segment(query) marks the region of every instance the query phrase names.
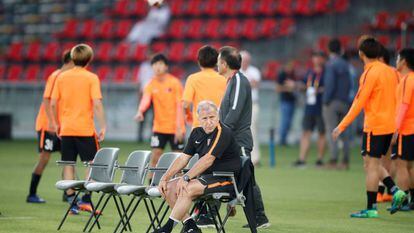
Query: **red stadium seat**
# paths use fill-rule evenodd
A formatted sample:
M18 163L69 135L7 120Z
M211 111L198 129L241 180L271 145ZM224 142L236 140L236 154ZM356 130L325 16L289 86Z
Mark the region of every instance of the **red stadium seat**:
M221 11L221 15L222 14L229 16L234 16L238 13L237 8L240 3L240 1L234 0L223 0L223 6Z
M269 80L276 80L279 70L281 66L280 62L273 60L272 61L268 61L265 65L263 69L263 73L264 79Z
M346 11L347 9L348 11L349 5L349 0L336 0L334 4L334 7L335 11L341 13Z
M42 78L45 82L51 74L60 67L53 65L48 65L44 67L42 73Z
M76 43L72 41L73 42L67 42L62 45L63 52L65 50L69 50L73 48L76 44Z
M258 33L260 37L266 37L264 38L272 37L276 35L276 31L277 23L276 19L272 18L268 18L264 20L261 23L260 29Z
M298 2L297 0L293 10L297 15L303 15L308 16L312 14L311 1L309 0L299 0Z
M168 32L167 35L169 37L177 39L183 39L185 36L185 29L187 24L189 24L186 21L182 20L173 20L169 26Z
M78 22L74 19L69 19L64 25L64 26L63 30L59 33L57 35L58 37L66 39L67 38L75 38L77 34L77 30Z
M185 15L196 16L198 16L202 14L203 2L206 2L202 0L190 0L192 1L187 1L186 8L184 12ZM175 1L174 4L176 4Z
M278 14L286 16L290 16L293 12L292 5L292 0L278 0L277 4L276 11Z
M4 81L5 77L4 78L6 69L5 65L0 65L0 82Z
M388 12L384 11L380 12L376 15L373 27L376 29L383 30L387 30L389 28L389 24L390 16Z
M139 67L137 66L135 67L133 68L135 69L133 69L130 82L134 83L138 83L139 81L138 72L139 74Z
M132 2L134 2L133 5L131 13L130 11L129 14L135 16L142 17L146 15L148 11L148 5L146 1L138 0L134 1Z
M187 37L194 39L200 39L202 36L203 25L206 23L199 19L194 19L189 22L188 25L187 34L186 32Z
M210 16L215 16L219 15L220 10L221 6L221 1L219 0L207 0L209 1L205 1L204 10L203 8L203 13Z
M116 27L115 32L115 36L118 38L125 38L128 34L130 31L132 27L132 23L131 20L123 20L119 21Z
M113 82L118 83L125 83L127 81L129 70L129 68L125 66L118 66L117 68L116 66L114 73L114 77L112 79Z
M29 65L26 70L24 76L24 81L31 82L35 82L39 79L40 73L40 66L38 65Z
M295 24L295 21L291 18L283 18L280 20L278 34L282 36L285 36L289 35L293 32Z
M205 44L201 42L193 42L188 46L187 53L185 55L184 59L187 61L195 62L197 59L198 50Z
M275 1L271 0L261 0L259 3L258 10L259 14L263 15L267 15L269 16L274 14L276 10L276 8Z
M132 55L132 60L135 61L140 62L145 60L146 58L146 56L147 46L143 45L137 45L134 49L134 51Z
M119 44L118 45L116 48L114 58L117 61L124 62L128 60L129 58L130 44L125 42L123 42Z
M98 29L96 33L96 37L101 38L108 39L113 37L113 33L114 23L111 19L106 19L108 20L105 20L101 23L99 24Z
M326 52L328 51L328 45L330 38L329 36L321 36L318 41L318 49Z
M158 41L160 42L157 42L153 43L151 47L152 47L152 51L156 53L163 53L165 52L167 48L167 44L164 42Z
M96 35L94 31L95 25L96 25L96 21L92 19L90 19L83 22L82 27L80 33L80 37L90 39L92 39L96 37Z
M314 12L318 14L328 13L330 10L330 6L331 0L316 0L314 4Z
M43 50L42 59L46 60L47 61L58 61L61 56L60 55L60 46L58 42L48 42L50 43L46 44Z
M111 73L111 68L107 66L101 66L96 69L96 73L98 76L101 82L107 82L109 79L109 77Z
M23 44L22 42L13 42L9 47L9 49L7 53L6 58L11 60L14 61L20 61L22 60Z
M175 76L176 77L181 80L182 79L183 79L185 74L185 70L179 66L173 66L171 69L171 74Z
M239 14L249 16L253 16L256 12L257 11L255 7L255 0L242 0L240 4L240 7L238 11Z
M171 12L173 16L180 16L184 15L185 9L186 4L183 4L186 2L183 0L174 0L174 2L175 3L171 4Z
M386 47L388 48L390 45L391 40L389 35L381 35L377 37L378 41Z
M256 31L256 30L258 26L257 20L253 19L248 19L243 22L242 32L241 30L241 35L246 38L252 40L254 40L258 38L258 34Z
M211 19L207 21L204 28L203 37L213 39L218 39L220 36L220 31L221 21L218 19Z
M236 19L230 19L226 21L223 26L223 33L226 38L234 39L238 38L239 34L238 31L239 27L239 21Z
M401 25L403 22L407 22L410 17L412 17L410 13L411 12L398 12L396 16L395 17L394 23L393 23L392 27L395 29L399 30L401 29Z
M169 51L167 57L173 62L179 62L183 60L184 56L184 52L186 49L186 45L182 42L172 42L169 47Z
M96 57L96 59L100 61L107 62L110 60L111 60L111 52L113 48L113 47L112 43L108 42L102 42L99 46L97 50Z
M122 16L124 17L128 15L128 9L129 1L127 0L120 0L116 1L113 13L117 15Z
M26 53L25 58L30 61L38 61L40 59L41 51L41 43L39 42L31 42L26 49Z
M23 72L23 69L21 65L10 65L7 71L6 79L7 81L16 82L20 80Z
M341 37L340 35L338 39L340 40L341 44L342 47L346 50L354 48L356 45L356 43L351 43L353 42L353 38L349 35L342 35Z

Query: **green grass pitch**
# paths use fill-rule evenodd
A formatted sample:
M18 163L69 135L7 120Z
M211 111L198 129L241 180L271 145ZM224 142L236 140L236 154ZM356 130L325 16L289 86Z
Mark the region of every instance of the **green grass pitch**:
M364 174L362 168L362 160L358 153L358 147L353 151L351 169L347 171L330 171L313 168L314 157L310 157L308 168L299 170L291 167L291 163L297 158L298 147L276 149L277 165L274 169L268 167L268 154L267 147L262 147L263 166L256 170L256 176L262 190L267 214L272 224L271 228L260 230L258 232L306 232L310 233L333 232L372 232L379 233L394 232L403 233L414 232L414 212L404 213L400 212L392 216L386 211L387 204L379 204L380 219L349 219L349 213L364 208L365 204ZM54 154L43 176L37 193L47 200L47 204L27 204L25 200L28 190L32 170L37 158L35 141L13 141L11 142L0 142L0 232L55 232L61 218L67 205L61 201L62 193L53 186L59 178L61 173L61 168L56 166L54 162L59 159L60 155ZM133 150L142 149L148 149L148 145L122 142L105 142L102 146L113 146L121 148L120 157L120 164L124 163L128 154ZM110 203L101 219L102 232L112 232L118 219L114 205ZM83 213L78 216L70 216L60 232L81 232L88 215ZM132 222L133 232L144 232L149 223L143 204L137 211ZM241 233L250 231L241 228L245 221L242 209L238 207L238 213L236 217L230 219L227 225L227 232L236 232ZM83 168L79 168L78 175L83 176ZM205 230L202 232L216 232L213 230ZM115 178L119 181L120 171Z

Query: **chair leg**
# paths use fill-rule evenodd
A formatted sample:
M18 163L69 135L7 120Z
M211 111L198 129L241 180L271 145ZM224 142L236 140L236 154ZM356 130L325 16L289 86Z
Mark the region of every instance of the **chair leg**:
M78 193L77 191L73 200L69 206L66 212L59 225L57 229L58 230L60 230L67 217L67 216L69 213L71 208L75 203L80 193L80 191L78 191Z
M130 221L130 220L132 217L137 208L140 203L144 198L142 197L141 196L131 212L129 216L127 216L126 223L127 225ZM121 233L126 229L126 225L123 225L122 230L121 228Z
M105 195L105 193L102 193L95 208L93 206L92 211L92 212L88 220L83 229L83 232L85 232L89 225L93 217L95 217L96 219L95 209L99 208L100 204L102 200Z
M217 217L219 221L220 226L220 230L217 232L220 233L222 232L225 233L224 225L222 220L221 217L221 216L217 207L217 205L214 205L214 208L217 214Z
M155 208L153 200L149 199L153 213L154 213L154 218L157 222L159 227L159 225L161 225L160 219L158 217L159 212L155 209ZM162 204L163 207L164 203L164 201Z
M159 228L161 225L161 224L165 218L167 213L168 213L169 208L170 209L169 205L166 205L164 212L160 220L160 222L158 226ZM161 207L165 204L165 200L164 200ZM162 209L163 208L160 208L160 212Z
M93 213L95 213L97 209L93 204L93 202L91 199L91 205ZM98 220L96 224L98 228L100 231L101 227L99 221ZM94 218L97 218L97 216L98 215L94 214Z
M102 205L101 213L98 215L97 216L94 221L90 228L89 228L88 232L91 232L95 225L98 221L100 217L101 217L104 210L108 202L112 195L108 195L108 196L105 201L103 207Z
M124 224L123 215L121 212L120 207L117 200L115 195L112 196L116 207L118 213L120 218L121 218L122 224ZM126 224L128 229L126 230L132 231L129 223L127 224Z
M163 213L163 214L158 222L156 229L157 228L161 227L161 225L169 209L169 207L170 206L166 205L165 209ZM156 212L154 212L155 216L158 216L161 212L162 211L164 206L166 202L164 199L160 206ZM150 233L149 232L153 226L152 223L147 229L146 233ZM154 218L154 220L153 223L155 220Z
M114 231L114 233L115 233L119 230L118 229L123 221L121 221L124 217L126 221L127 217L128 219L128 212L130 208L135 200L136 196L134 195L128 204L128 205L125 211L124 210L124 214L122 218L118 223Z
M152 227L155 231L156 229L155 222L155 215L153 219L153 216L152 218L151 212L148 205L147 200L148 199L144 199L144 203L147 211L147 214L150 220L150 225L148 229L147 230L148 233L149 231L151 228ZM156 213L154 213L154 215L158 214Z
M123 213L121 217L122 217L123 220L123 217L127 210L126 211L125 206L121 196L118 196L121 208L122 208ZM132 229L130 224L128 223L129 229L132 233Z

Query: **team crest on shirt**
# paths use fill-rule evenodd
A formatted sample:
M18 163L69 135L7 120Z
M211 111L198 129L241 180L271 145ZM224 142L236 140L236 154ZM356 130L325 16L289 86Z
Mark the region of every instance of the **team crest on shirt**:
M211 139L207 139L207 146L209 146L211 142Z

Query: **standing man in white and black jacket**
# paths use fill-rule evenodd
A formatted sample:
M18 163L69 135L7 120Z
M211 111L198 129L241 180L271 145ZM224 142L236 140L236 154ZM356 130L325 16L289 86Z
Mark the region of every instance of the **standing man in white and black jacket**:
M252 106L251 86L248 80L239 70L241 67L241 56L239 52L236 48L228 46L220 48L218 60L218 72L222 75L227 78L227 86L226 91L221 103L220 110L220 121L225 125L232 129L237 143L241 146L242 155L249 156L253 148L253 140L251 130ZM261 195L260 188L256 185L254 188L254 192L257 217L257 228L266 228L270 226L269 221L265 214L263 201ZM248 228L248 225L243 226Z

